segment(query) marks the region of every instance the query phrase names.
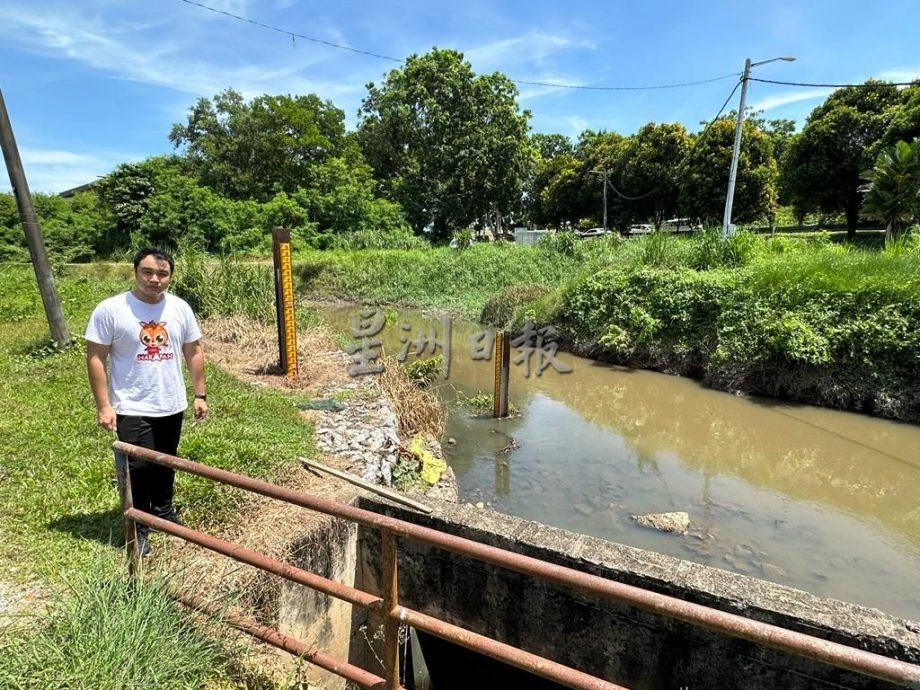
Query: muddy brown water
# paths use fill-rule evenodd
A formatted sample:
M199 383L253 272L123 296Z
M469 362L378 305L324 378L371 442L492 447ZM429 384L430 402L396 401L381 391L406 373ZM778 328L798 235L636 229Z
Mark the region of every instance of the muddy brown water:
M854 414L772 400L741 397L708 389L690 379L616 367L562 353L557 356L574 371L560 375L550 367L539 376L523 377L522 365L511 366L510 399L519 415L503 420L478 417L456 402L463 397L492 391L493 362L471 360L469 336L485 327L455 319L451 320L450 376L433 384L450 408L443 450L458 479L462 502L482 502L501 512L617 542L651 550L880 609L895 615L920 619L920 427ZM410 324L409 339L433 326L442 338L440 319L403 309L380 333L386 352L395 354L402 348L400 323ZM665 534L635 525L629 515L685 510L693 524L688 535ZM324 309L326 321L344 334L356 308Z

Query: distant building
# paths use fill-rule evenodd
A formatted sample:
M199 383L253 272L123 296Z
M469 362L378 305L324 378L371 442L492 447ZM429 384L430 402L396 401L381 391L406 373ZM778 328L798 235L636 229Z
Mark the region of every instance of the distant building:
M57 195L64 198L68 198L72 197L78 193L89 191L94 185L95 187L96 182L90 182L70 189L64 190Z

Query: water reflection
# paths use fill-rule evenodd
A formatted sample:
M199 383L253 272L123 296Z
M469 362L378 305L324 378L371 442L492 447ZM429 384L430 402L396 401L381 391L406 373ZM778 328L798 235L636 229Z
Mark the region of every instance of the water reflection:
M444 451L460 482L463 500L486 501L501 511L599 537L646 548L877 607L899 615L920 616L915 574L920 566L920 428L846 413L739 397L709 390L690 380L641 371L626 370L560 353L559 358L574 369L563 376L552 370L524 379L520 367L512 367L511 400L523 413L509 420L480 419L456 409L448 420L447 435L458 440ZM492 362L472 361L466 339L481 327L454 320L450 380L438 389L445 400L492 389ZM640 528L629 519L629 514L687 510L694 526L691 534L680 538ZM400 312L400 320L422 328L441 323L415 312ZM398 328L389 327L381 334L386 349L399 351ZM346 325L348 310L328 314L333 322Z

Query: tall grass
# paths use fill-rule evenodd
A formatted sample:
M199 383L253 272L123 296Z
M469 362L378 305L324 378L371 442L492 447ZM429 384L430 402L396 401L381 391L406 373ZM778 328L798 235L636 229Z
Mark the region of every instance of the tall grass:
M275 319L275 291L272 264L244 262L230 255L223 255L215 259L189 246L184 246L176 256L177 265L175 278L171 286L172 290L186 301L200 318L218 314L247 316L265 323Z
M503 288L520 283L555 285L563 281L583 264L581 258L539 248L496 243L475 245L462 251L445 248L400 251L392 250L342 251L306 253L300 255L295 265L300 290L317 295L398 303L446 309L475 318L488 298Z
M137 690L167 688L178 690L199 690L213 677L224 673L229 660L226 649L215 634L210 633L177 608L165 593L162 580L132 581L122 576L111 577L90 570L66 585L61 597L48 618L33 629L20 628L0 643L0 687L12 690L46 690L52 688L66 688L70 690Z

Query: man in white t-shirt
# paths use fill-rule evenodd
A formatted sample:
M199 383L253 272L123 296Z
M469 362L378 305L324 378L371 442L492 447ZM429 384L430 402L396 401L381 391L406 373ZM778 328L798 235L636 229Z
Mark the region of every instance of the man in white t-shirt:
M106 429L115 430L122 441L172 455L177 453L184 411L188 408L181 361L185 359L194 390L194 417L202 420L207 414L202 334L192 310L184 300L167 292L174 270L174 259L162 249L145 248L134 256L134 285L132 290L104 300L94 309L86 329L88 374L97 412L97 423ZM174 469L132 458L129 462L134 506L139 510L178 523L173 503ZM143 555L149 555L148 526L138 525L138 548Z

